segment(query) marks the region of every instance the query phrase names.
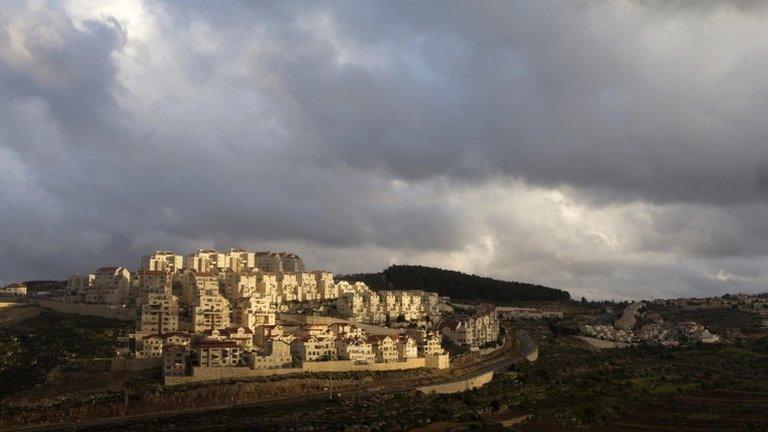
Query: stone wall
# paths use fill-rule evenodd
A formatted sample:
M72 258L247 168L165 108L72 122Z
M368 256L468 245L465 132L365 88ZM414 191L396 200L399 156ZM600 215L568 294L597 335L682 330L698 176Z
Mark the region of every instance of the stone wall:
M277 375L292 374L304 372L302 368L253 369L246 367L192 367L192 376L165 376L164 381L165 385L176 385L196 382L218 380Z
M292 374L306 372L338 372L361 371L389 371L422 368L426 366L426 358L412 358L402 362L362 364L355 364L351 361L347 360L316 362L304 362L301 367L265 369L251 369L247 367L193 367L192 376L168 376L164 378L165 385L175 385L195 382L263 376ZM447 356L442 360L447 364ZM435 358L434 363L440 360Z
M58 312L82 315L94 316L112 319L132 321L136 318L136 308L125 308L118 306L95 304L71 303L39 298L31 298L29 302L45 308L51 309Z
M462 380L419 387L418 390L425 394L442 394L457 393L481 387L491 381L494 375L493 371L489 372Z
M355 364L349 360L326 361L320 362L304 362L301 369L306 372L336 372L359 371L386 371L412 369L417 368L421 368L426 366L425 359L421 357L417 358L411 358L401 362L383 363Z

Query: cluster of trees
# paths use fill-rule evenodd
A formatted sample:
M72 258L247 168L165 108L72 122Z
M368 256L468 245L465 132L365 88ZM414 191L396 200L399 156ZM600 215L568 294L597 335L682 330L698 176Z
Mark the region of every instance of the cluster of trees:
M336 277L350 282L362 281L375 290L395 289L400 290L422 290L436 292L441 295L449 296L453 299L466 299L488 301L500 303L520 301L565 301L570 300L570 294L566 291L533 284L498 280L460 272L422 266L402 265L393 265L380 273L356 274Z

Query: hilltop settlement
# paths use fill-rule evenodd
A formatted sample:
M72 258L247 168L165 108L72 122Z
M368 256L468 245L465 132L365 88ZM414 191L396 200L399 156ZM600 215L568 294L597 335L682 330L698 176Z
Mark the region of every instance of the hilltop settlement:
M449 367L449 358L444 342L470 351L496 346L500 339L499 319L494 305L481 305L455 312L446 299L433 292L410 290L373 291L365 283L336 280L331 272L320 270L307 270L302 259L294 253L276 252L252 252L237 248L222 252L202 248L185 256L169 251L157 251L142 258L140 268L134 271L124 267L101 267L93 273L70 275L64 300L73 305L89 305L119 312L135 311L135 332L124 338L112 368L139 370L161 368L166 384L216 379L288 373L297 371L312 372L430 368L444 369Z

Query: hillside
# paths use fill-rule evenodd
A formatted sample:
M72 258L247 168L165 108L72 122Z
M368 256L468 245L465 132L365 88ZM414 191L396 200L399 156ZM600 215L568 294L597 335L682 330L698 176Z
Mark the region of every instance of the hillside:
M336 278L351 281L362 281L375 290L384 290L391 289L408 290L412 289L436 292L441 295L448 296L455 300L461 299L490 301L500 303L520 301L546 301L569 300L571 295L566 291L533 284L498 280L460 272L422 266L394 265L379 273L341 275Z

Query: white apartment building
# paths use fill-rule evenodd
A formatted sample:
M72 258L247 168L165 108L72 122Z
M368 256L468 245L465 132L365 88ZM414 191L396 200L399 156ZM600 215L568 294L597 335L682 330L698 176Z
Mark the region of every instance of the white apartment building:
M322 338L314 336L304 336L296 339L291 343L291 351L293 356L300 360L309 362L316 361L335 360L337 355L335 340L330 338Z
M158 334L152 334L145 336L142 340L142 350L138 353L138 357L144 358L157 357L162 357L163 353L163 347L165 343L165 339L162 335Z
M277 275L274 273L269 273L258 270L254 270L253 274L255 275L256 283L256 293L268 296L273 304L279 304L282 300L278 294L278 290Z
M276 273L277 287L277 292L282 302L299 301L298 290L298 283L295 273L284 272Z
M189 355L189 350L186 348L172 345L165 348L163 355L163 376L183 376L187 374L187 366Z
M398 355L398 361L404 361L410 358L414 358L418 357L418 349L416 341L412 338L406 335L401 335L398 339L397 345Z
M139 290L141 295L154 294L172 294L173 275L169 271L163 270L142 270L137 271L139 282Z
M195 333L202 333L208 330L222 329L230 326L230 310L229 301L215 291L209 290L200 294L193 303L193 327Z
M391 324L414 322L438 321L440 314L438 307L438 297L436 293L420 291L383 291L379 293L372 292L362 281L351 284L345 281L341 281L335 285L339 297L336 302L337 310L342 317L351 318L365 323L380 324L388 319Z
M278 337L267 340L263 350L259 351L252 350L246 352L246 362L251 369L268 369L286 367L291 366L293 359L291 349L290 340Z
M273 325L264 325L258 326L254 328L254 342L258 347L262 348L266 348L266 341L273 338L280 337L284 336L284 327L278 324Z
M102 303L115 305L124 304L128 301L131 284L131 274L129 270L123 267L102 267L95 272L94 276L94 288L96 291L98 300L97 303Z
M398 341L397 337L390 335L370 335L367 342L371 343L373 351L376 357L376 362L383 363L397 362L399 358Z
M320 299L328 300L338 298L338 292L335 288L334 278L332 273L327 271L313 271L316 280L315 284Z
M172 294L156 293L150 293L145 296L140 308L139 331L146 332L152 332L162 334L175 331L179 329L179 307L178 298Z
M27 285L20 283L12 283L0 288L0 295L11 296L27 296Z
M407 334L413 338L417 344L419 355L424 356L444 354L444 350L442 347L442 337L439 331L430 331L419 329L408 330Z
M200 249L194 253L187 255L184 260L184 268L193 270L199 273L206 273L215 268L224 268L226 259L224 254L212 249Z
M182 288L182 301L187 305L192 305L198 296L205 292L219 294L219 282L217 277L214 273L204 272L198 272L194 270L185 270L181 278Z
M142 342L142 348L138 356L144 358L155 357L163 357L164 350L171 346L176 346L188 350L191 343L191 338L189 334L184 332L171 332L163 334L150 334L143 337Z
M265 272L277 273L282 272L301 272L305 270L303 262L299 256L293 253L279 252L255 252L255 261L256 267Z
M90 303L98 303L98 294L94 287L95 278L95 274L87 274L83 275L77 274L73 274L68 277L67 292L69 297L77 302Z
M315 274L311 272L306 272L300 271L295 273L296 282L297 286L296 290L297 300L302 302L309 301L316 301L321 299L317 288L317 278Z
M201 367L231 367L240 366L242 362L243 348L237 342L230 340L222 340L220 341L212 340L201 341L197 348L197 364Z
M362 329L358 327L345 322L336 322L328 325L328 330L335 335L336 338L350 338L365 339L365 333Z
M301 272L305 271L305 267L303 262L297 254L281 252L280 254L283 264L283 271L290 272Z
M151 271L160 271L174 273L182 270L184 262L183 256L178 255L171 251L156 251L152 254L143 256L141 262L141 269Z
M384 322L385 318L379 295L371 291L366 286L364 290L360 291L356 290L352 291L346 291L340 294L336 302L337 311L343 318L350 318L361 322L373 324L380 324Z
M265 295L254 294L249 297L241 298L234 303L233 322L238 325L249 328L254 329L260 326L268 326L276 324L276 310L272 303L270 298Z
M455 319L447 321L441 326L443 335L448 338L456 344L471 349L476 349L485 344L493 343L497 342L499 336L500 326L496 309L493 305L483 305L474 315L467 317L459 317Z
M215 340L219 341L224 340L229 340L237 342L243 349L248 350L253 349L254 334L251 329L244 327L228 327L223 329L208 330L205 332L206 340Z
M374 363L376 360L376 356L373 351L373 345L363 338L363 340L356 338L345 338L336 340L337 358L344 360L350 360L357 364L368 363Z
M421 291L422 290L397 290L395 291L383 291L379 293L384 312L387 318L393 323L400 321L407 322L414 322L437 321L440 317L440 312L438 306L438 297L437 293Z
M240 272L248 269L252 269L256 267L255 257L255 253L247 251L243 249L233 248L228 251L224 256L224 261L220 267L221 268L228 268L235 272Z

